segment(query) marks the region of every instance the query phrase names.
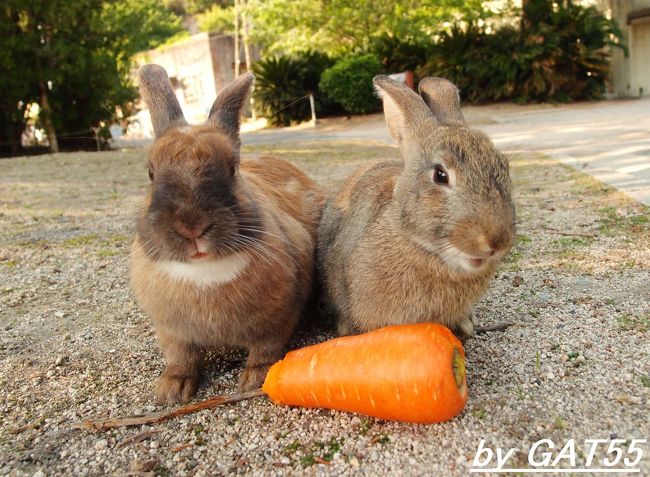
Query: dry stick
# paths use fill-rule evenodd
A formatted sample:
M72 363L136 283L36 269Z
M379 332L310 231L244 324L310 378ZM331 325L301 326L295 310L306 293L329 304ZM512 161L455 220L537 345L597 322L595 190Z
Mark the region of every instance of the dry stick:
M557 235L568 236L572 236L588 238L596 238L597 236L598 235L583 233L577 233L563 232L557 229L549 227L542 227L543 229L554 233Z
M481 334L489 332L499 332L504 331L510 327L516 324L517 323L511 322L507 323L503 323L495 325L483 327L477 327L475 331L475 334Z
M132 416L121 418L109 418L85 421L75 424L72 428L91 430L106 430L114 428L143 425L163 422L177 417L207 409L211 409L222 405L236 402L264 395L261 389L239 393L230 395L218 396L199 402L149 414Z
M125 439L116 445L116 449L119 449L129 444L139 442L149 438L154 434L163 432L163 429L153 429L155 430L144 431Z

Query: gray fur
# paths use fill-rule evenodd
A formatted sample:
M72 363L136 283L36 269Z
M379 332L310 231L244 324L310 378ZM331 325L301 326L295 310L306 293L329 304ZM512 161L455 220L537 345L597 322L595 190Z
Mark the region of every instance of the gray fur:
M463 120L456 87L447 81L438 79L424 79L421 87L425 100L404 85L385 77L376 77L374 82L383 100L386 119L391 134L399 144L403 161L380 161L364 165L351 176L336 196L327 203L319 229L318 264L325 291L325 309L334 314L340 334L363 332L389 325L429 321L436 321L467 334L473 333L472 307L485 291L499 261L506 255L513 241L515 216L507 159L496 150L487 136L466 126ZM449 179L448 185L434 180L436 169L447 171Z
M246 101L249 97L254 76L249 73L238 78L221 91L214 102L209 114L208 121L214 124L230 137L237 154L239 153L240 145L240 121L241 113Z
M460 99L457 87L452 83L446 79L434 77L423 78L419 84L418 89L422 98L438 120L443 123L452 123L465 124L460 105Z
M155 136L159 137L165 133L170 127L175 127L182 126L187 124L180 106L165 69L158 65L154 64L148 64L141 67L139 73L139 87L140 93L146 104L150 112L153 127Z

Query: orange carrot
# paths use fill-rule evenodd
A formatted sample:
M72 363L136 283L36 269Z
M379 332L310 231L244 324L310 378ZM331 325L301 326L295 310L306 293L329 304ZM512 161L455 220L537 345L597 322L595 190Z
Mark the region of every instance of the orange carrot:
M428 423L449 420L461 412L467 400L467 389L465 376L464 351L460 341L444 326L432 323L391 326L360 335L343 337L290 352L283 359L272 366L261 389L276 403L308 407L319 407L354 412L389 420Z

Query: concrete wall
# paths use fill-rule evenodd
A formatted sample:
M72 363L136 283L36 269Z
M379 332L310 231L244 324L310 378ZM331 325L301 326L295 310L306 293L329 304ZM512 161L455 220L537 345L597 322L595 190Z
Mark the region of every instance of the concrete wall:
M634 97L650 95L650 0L608 0L608 9L603 9L615 19L623 32L625 43L628 47L630 53L627 57L620 51L614 51L612 59L611 92L614 97ZM648 15L635 18L635 16L648 12Z
M205 118L217 93L216 85L214 80L212 64L212 53L210 47L209 34L201 33L170 45L151 50L144 54L145 62L159 64L165 68L176 91L177 96L187 119L191 122Z
M169 76L187 120L191 123L198 123L204 121L218 93L234 79L234 37L229 35L211 34L203 32L179 41L171 45L161 47L142 53L137 60L138 65L149 63L157 63L165 68ZM243 45L240 52L241 65L240 72L245 72L244 55ZM259 51L252 47L252 55L253 61L259 58Z

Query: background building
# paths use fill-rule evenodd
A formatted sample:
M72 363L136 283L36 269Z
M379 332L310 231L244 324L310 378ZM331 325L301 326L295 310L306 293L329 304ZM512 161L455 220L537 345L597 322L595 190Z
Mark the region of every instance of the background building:
M220 91L235 78L235 41L232 35L219 34L203 32L188 37L169 45L165 45L139 54L136 61L139 66L148 63L155 63L164 67L168 74L186 118L189 122L194 123L200 122L206 119L211 106ZM256 49L252 47L252 57L253 61L258 59L259 55ZM243 61L240 65L240 74L246 72L246 67ZM244 50L242 45L239 58L244 59Z
M624 40L629 49L629 55L625 56L621 51L615 51L612 61L612 94L617 97L636 96L650 96L650 0L608 0L608 6L611 17L617 21L624 34Z

